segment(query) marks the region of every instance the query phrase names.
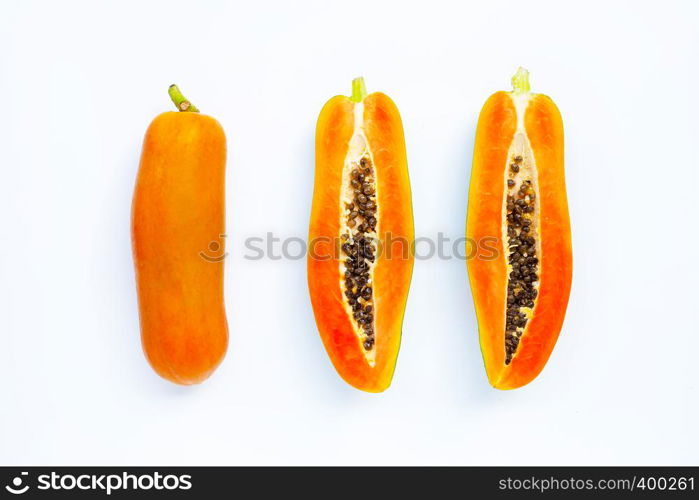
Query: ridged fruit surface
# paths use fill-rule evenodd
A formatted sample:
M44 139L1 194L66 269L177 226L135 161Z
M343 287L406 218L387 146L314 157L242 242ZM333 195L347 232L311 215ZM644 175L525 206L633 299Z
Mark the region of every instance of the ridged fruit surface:
M156 117L146 132L132 204L132 240L140 316L142 345L147 359L158 374L174 383L187 385L201 382L209 377L222 360L227 349L228 331L223 295L225 212L225 190L226 140L222 127L214 118L192 111L188 101L174 99L180 109L187 108L189 112L166 112Z

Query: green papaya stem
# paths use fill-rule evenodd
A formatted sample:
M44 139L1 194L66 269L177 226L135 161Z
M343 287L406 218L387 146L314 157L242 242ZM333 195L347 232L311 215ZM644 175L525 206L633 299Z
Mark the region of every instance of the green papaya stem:
M367 95L366 86L363 77L359 77L352 80L352 94L350 98L351 101L358 103L362 102Z
M522 67L519 67L512 79L513 92L516 94L522 94L529 93L531 89L529 78L529 71Z
M194 112L198 113L200 111L190 101L185 98L179 89L176 84L172 84L168 89L168 93L172 101L180 112Z

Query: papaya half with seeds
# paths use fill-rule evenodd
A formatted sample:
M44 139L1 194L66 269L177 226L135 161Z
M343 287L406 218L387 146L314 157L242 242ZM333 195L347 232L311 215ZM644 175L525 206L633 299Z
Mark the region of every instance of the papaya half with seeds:
M225 185L226 141L223 129L214 118L202 114L172 85L169 94L180 112L165 112L155 118L146 132L132 203L132 241L140 315L142 345L146 356L153 369L162 377L175 383L186 385L202 382L214 371L225 355L228 341L228 329L223 297L223 280L225 249Z
M309 232L308 279L310 295L317 326L328 354L339 375L353 387L369 392L383 392L391 383L400 344L403 318L413 267L412 243L414 238L412 206L403 128L398 109L389 97L381 93L366 94L363 78L354 79L352 97L336 96L327 102L320 113L316 130L316 163L314 189Z
M521 68L513 78L513 92L496 92L485 103L478 120L470 187L466 231L467 241L478 242L488 237L497 240L498 252L496 257L481 258L479 254L467 261L467 265L478 323L481 347L488 379L497 389L514 389L529 383L540 373L552 352L563 323L570 291L572 276L571 234L564 173L564 148L563 123L557 107L549 97L530 92L528 72Z

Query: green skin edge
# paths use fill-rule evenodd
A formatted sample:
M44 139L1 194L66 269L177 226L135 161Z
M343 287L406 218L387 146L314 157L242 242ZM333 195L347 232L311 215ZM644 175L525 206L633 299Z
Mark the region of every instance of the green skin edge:
M179 89L176 84L172 84L168 89L168 93L172 101L180 112L193 112L197 113L200 111L190 101L185 98Z

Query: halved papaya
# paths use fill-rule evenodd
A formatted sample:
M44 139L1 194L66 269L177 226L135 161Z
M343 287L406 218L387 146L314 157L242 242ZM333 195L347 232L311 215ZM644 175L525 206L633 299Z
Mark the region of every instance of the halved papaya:
M541 371L549 358L561 330L568 302L572 276L571 236L564 174L563 123L557 107L549 97L530 92L528 72L521 67L512 80L513 92L496 92L486 101L479 118L476 135L467 215L466 236L475 245L487 238L497 241L497 256L476 254L467 264L478 323L481 348L489 382L498 389L518 388L532 381Z
M352 97L336 96L327 102L320 113L316 130L316 164L314 190L309 232L308 279L310 296L318 329L328 354L339 375L352 386L368 392L383 392L391 383L400 344L403 316L413 268L413 253L411 247L414 237L412 206L403 128L398 110L390 98L381 93L366 94L363 78L353 80Z

